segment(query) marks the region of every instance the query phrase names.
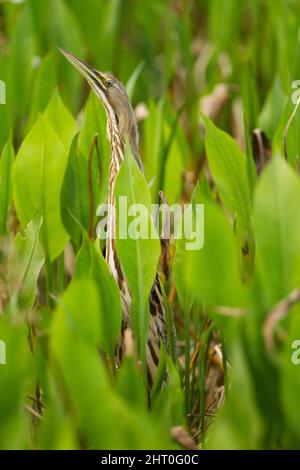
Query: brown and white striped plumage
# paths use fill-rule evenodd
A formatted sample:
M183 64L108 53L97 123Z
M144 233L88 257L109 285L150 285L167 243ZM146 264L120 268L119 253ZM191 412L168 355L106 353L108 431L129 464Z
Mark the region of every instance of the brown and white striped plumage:
M108 73L102 73L87 64L73 54L61 48L61 51L66 57L83 75L97 95L105 109L107 117L107 133L110 143L111 152L110 159L109 194L108 200L109 208L107 223L106 254L106 260L112 273L119 285L122 303L122 312L123 316L121 340L118 349L117 357L121 361L123 353L123 332L131 326L130 314L131 298L129 288L117 254L115 245L116 225L115 200L115 181L124 157L125 140L128 136L133 154L142 172L143 170L138 149L138 129L134 113L129 99L121 82ZM148 386L152 386L159 359L161 339L167 347L165 308L159 278L157 274L149 296L150 324L147 345L147 368Z

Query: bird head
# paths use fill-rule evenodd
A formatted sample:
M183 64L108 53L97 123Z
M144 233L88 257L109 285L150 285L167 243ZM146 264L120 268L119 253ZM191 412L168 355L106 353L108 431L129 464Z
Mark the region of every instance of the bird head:
M72 53L62 48L59 48L60 51L67 59L83 76L87 81L100 100L106 111L108 117L112 118L112 114L115 118L118 126L119 135L123 143L128 136L133 154L141 171L143 172L142 164L140 159L138 145L139 138L138 133L138 129L134 112L124 86L118 79L108 72L101 72L92 67Z
M128 108L131 105L124 86L118 79L108 72L102 72L89 65L74 54L62 48L59 48L60 52L65 56L84 77L99 98L103 105L107 110L110 106L118 118L124 113L128 112Z

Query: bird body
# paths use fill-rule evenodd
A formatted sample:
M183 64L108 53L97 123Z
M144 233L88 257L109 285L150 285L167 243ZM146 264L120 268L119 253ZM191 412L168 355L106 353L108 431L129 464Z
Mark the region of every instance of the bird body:
M128 137L132 152L140 169L143 174L143 168L139 153L138 145L139 141L138 127L133 109L123 84L110 73L102 73L90 66L73 54L63 49L59 49L63 54L80 72L88 82L100 100L105 109L107 118L107 135L110 142L110 163L108 209L106 240L106 260L112 273L116 280L120 290L122 305L122 333L117 354L118 361L122 360L124 344L122 340L124 331L131 326L130 312L131 304L131 297L129 289L115 246L116 220L115 181L125 155L125 142ZM150 293L149 299L150 321L146 355L147 359L147 371L148 387L152 386L159 360L161 341L167 346L167 340L165 310L164 302L159 278L157 274Z

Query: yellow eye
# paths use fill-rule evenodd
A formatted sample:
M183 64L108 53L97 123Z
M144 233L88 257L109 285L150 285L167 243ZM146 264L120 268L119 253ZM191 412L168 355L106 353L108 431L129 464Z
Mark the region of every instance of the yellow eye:
M111 87L113 85L113 81L110 79L108 79L108 81L107 79L105 83L107 87Z

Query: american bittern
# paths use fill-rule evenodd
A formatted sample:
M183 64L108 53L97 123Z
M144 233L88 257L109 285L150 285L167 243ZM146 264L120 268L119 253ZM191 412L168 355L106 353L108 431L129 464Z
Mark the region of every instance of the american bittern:
M105 109L107 118L107 135L110 142L110 167L107 227L106 236L106 259L111 271L118 283L121 295L123 320L122 325L122 334L130 324L130 310L131 298L122 267L118 258L115 245L115 232L116 228L115 211L110 209L115 207L115 180L124 157L125 143L127 137L133 154L142 173L143 169L138 147L139 137L136 119L132 106L122 83L111 74L98 71L65 49L60 49L61 53L80 71L100 100ZM158 274L152 286L149 299L150 315L150 324L147 345L147 375L149 388L151 387L159 360L160 344L161 338L165 346L167 342L165 308ZM123 354L122 339L118 348L117 356L120 361Z

